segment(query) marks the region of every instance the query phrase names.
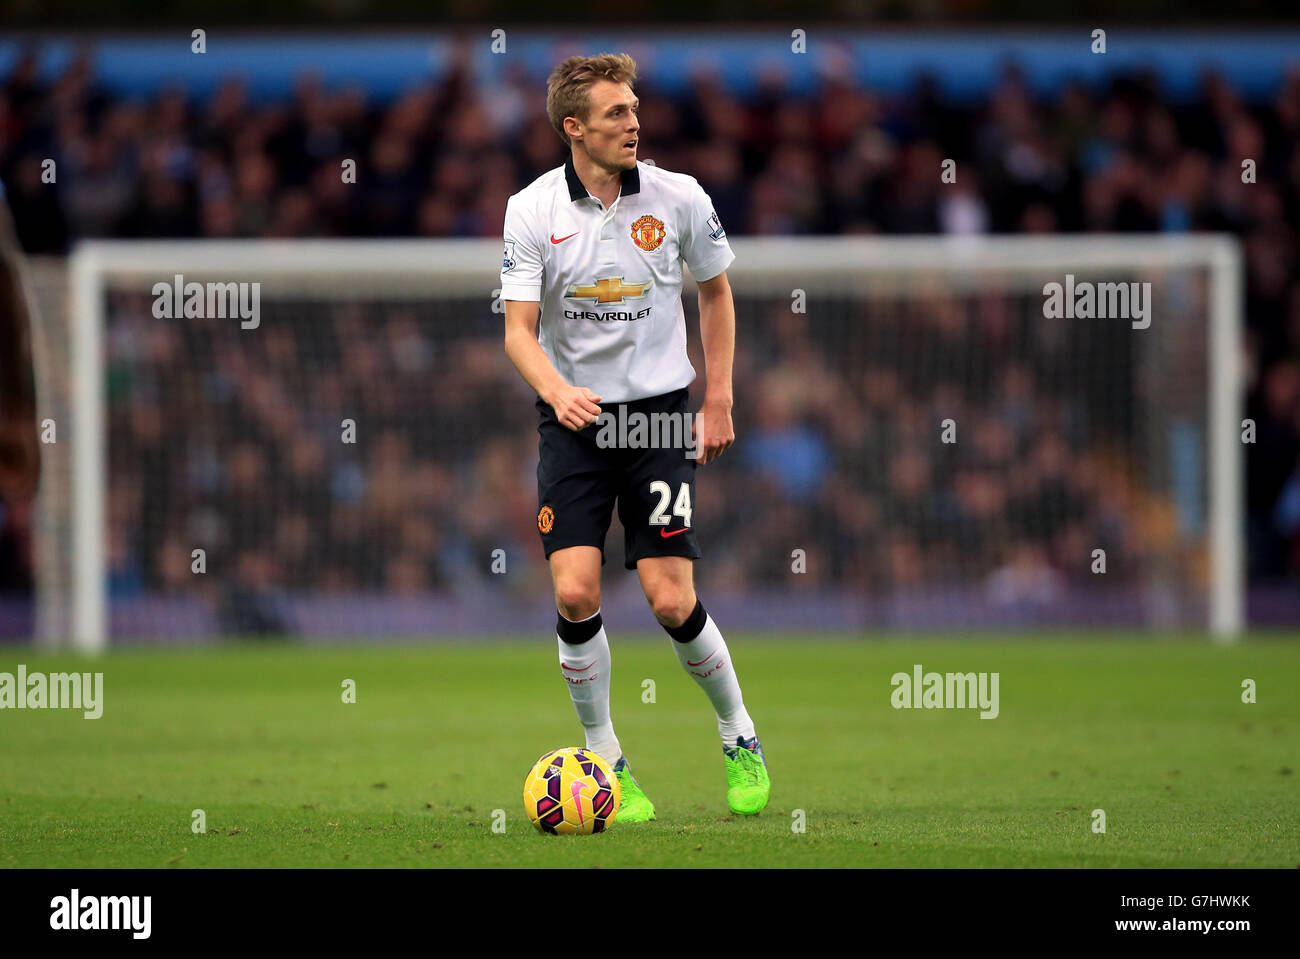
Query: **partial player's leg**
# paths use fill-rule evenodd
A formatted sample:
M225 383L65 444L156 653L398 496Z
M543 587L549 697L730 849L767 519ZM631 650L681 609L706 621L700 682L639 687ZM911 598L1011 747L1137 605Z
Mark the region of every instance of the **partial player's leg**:
M600 614L600 550L594 547L576 546L554 551L549 558L556 598L558 651L561 669L579 720L584 727L587 747L606 759L612 766L621 755L621 748L615 735L610 717L609 700L611 655Z
M618 500L619 516L625 530L625 567L636 568L644 591L656 618L672 638L672 646L683 667L704 690L715 710L728 772L728 803L733 812L753 815L765 806L771 789L759 740L745 706L725 641L697 598L693 586L693 561L702 555L693 526L696 462L691 451L665 443L638 451L630 464ZM688 392L684 389L640 403L652 419L658 412L681 418L687 409Z
M554 551L549 558L558 609L557 636L560 665L577 715L585 730L586 746L609 762L619 780L622 794L617 821L628 822L648 821L654 819L654 808L633 777L614 730L610 713L610 679L612 658L600 611L600 589L601 553L596 547L577 546Z
M693 588L693 561L684 557L663 556L642 558L636 565L642 586L656 618L671 637L673 649L683 667L706 693L715 710L728 773L728 803L734 813L755 814L766 805L770 792L770 784L761 747L752 720L748 714L727 645L719 630L698 599Z
M611 653L600 613L600 581L604 543L621 479L621 464L608 452L597 447L590 430L575 433L557 423L549 406L540 403L538 484L539 498L538 528L551 569L557 610L557 643L562 675L586 737L586 746L611 764L623 789L617 822L647 821L654 818L654 808L633 780L610 717Z

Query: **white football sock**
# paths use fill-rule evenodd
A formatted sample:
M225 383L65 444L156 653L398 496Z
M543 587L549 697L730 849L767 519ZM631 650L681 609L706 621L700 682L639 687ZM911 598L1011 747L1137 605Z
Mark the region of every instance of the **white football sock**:
M587 747L606 760L612 768L623 755L609 715L611 654L603 625L590 639L578 644L567 643L557 635L559 659L576 713L585 730ZM600 614L598 610L594 616L580 622L587 622Z
M709 697L717 715L718 730L724 746L730 749L735 748L737 736L749 739L755 736L755 727L745 708L738 679L735 673L727 645L712 618L706 614L704 627L696 638L686 643L670 638L674 651L686 672L692 676Z

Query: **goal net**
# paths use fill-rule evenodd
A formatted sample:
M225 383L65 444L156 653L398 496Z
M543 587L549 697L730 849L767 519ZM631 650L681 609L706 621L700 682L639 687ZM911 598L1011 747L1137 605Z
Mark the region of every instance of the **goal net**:
M1092 236L1088 237L737 239L730 277L737 309L734 448L698 473L694 520L704 552L695 577L703 600L727 628L791 632L1083 628L1206 630L1230 638L1242 625L1241 269L1235 240L1220 237ZM554 627L549 578L537 534L535 398L503 354L497 242L495 241L110 242L82 245L63 268L36 271L46 327L34 342L42 414L59 422L39 502L38 629L43 642L96 649L108 642L184 642L257 635L325 640L548 632ZM622 570L622 532L615 516L606 542L605 617L626 632L654 629L634 576ZM699 404L704 380L695 297L684 293Z

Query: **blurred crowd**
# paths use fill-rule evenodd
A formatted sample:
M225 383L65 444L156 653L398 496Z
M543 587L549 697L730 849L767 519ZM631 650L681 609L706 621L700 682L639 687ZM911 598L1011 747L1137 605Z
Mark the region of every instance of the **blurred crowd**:
M1246 267L1249 401L1258 441L1247 449L1250 569L1254 582L1300 577L1300 278L1300 73L1292 73L1269 99L1248 103L1221 77L1207 73L1194 100L1166 97L1155 74L1116 76L1102 89L1070 84L1050 100L1037 99L1010 65L989 97L973 105L949 101L927 77L898 98L827 79L811 98L790 94L779 75L761 75L756 95L741 100L704 73L681 96L658 93L652 76L639 80L641 157L698 177L731 235L1227 231L1243 239ZM330 324L297 322L291 306L257 338L207 343L202 323L158 324L139 303L141 327L119 347L148 353L112 407L114 578L121 591L160 585L186 562L196 523L240 546L234 564L249 583L273 578L287 586L444 588L459 575L461 559L508 538L535 553L535 489L524 465L535 452L531 407L491 323L440 345L432 340L429 307L335 307ZM737 367L739 445L715 473L714 508L700 515L704 541L717 558L708 575L741 588L783 575L790 562L785 543L800 530L816 530L826 577L873 592L962 573L977 542L999 563L991 588L1045 590L1086 572L1078 550L1113 542L1130 562L1144 553L1143 537L1168 526L1169 503L1140 502L1095 429L1065 429L1104 389L1062 386L1028 349L1001 351L984 384L906 383L906 369L829 335L767 302L752 301ZM507 197L565 158L544 112L544 84L514 71L489 85L475 81L466 64L387 103L304 76L290 99L261 104L233 77L205 102L170 88L148 102L121 100L96 87L90 60L79 60L48 84L25 58L0 85L0 170L22 244L31 253L61 253L78 237L499 236ZM861 320L924 368L945 369L934 349L960 350L919 306L902 301ZM970 405L969 439L945 458L912 439L940 410ZM976 330L988 312L1030 322L1011 297L952 322ZM338 452L339 416L370 422L364 442ZM456 423L471 408L499 425L485 436ZM200 408L214 399L226 408L195 427ZM956 184L940 183L940 163L957 160ZM42 182L44 159L57 161L57 183ZM339 176L344 160L356 161L355 185ZM120 308L120 329L130 330L136 310ZM952 298L939 312L965 310Z
M227 604L231 631L249 631L249 617L267 617L264 631L273 632L274 604L259 603L258 595L278 590L383 591L397 596L467 587L489 574L492 550L503 549L516 574L541 557L535 531L535 480L528 472L530 437L535 462L535 414L526 388L501 357L498 317L471 318L483 305L444 301L411 305L265 300L257 335L219 318L178 323L152 318L149 297L119 291L110 296L109 381L109 538L111 590L118 597L133 597L155 588L167 593L205 592L215 604ZM194 547L204 548L204 577L194 576Z
M1177 528L1169 490L1142 487L1143 416L1122 351L1085 323L1045 338L1037 294L987 293L975 299L934 285L927 296L876 297L868 304L813 298L809 315L792 314L784 300L738 294L746 331L735 360L737 447L699 474L695 520L710 559L699 575L702 587L739 592L791 584L793 549L803 550L807 574L793 584L880 596L941 585L981 588L995 602L1051 606L1068 587L1093 583L1092 550L1106 549L1109 572L1130 583L1148 575L1154 559L1178 582L1197 582L1195 532ZM206 592L228 608L228 630L280 632L273 604L258 601L276 590L379 591L396 596L479 588L492 577L493 551L502 550L521 596L547 585L535 527L536 421L528 390L501 356L498 320L473 303L270 299L256 336L225 320L159 321L142 293L119 291L110 296L110 545L113 594ZM616 519L607 543L611 566L622 561L622 537ZM192 576L194 545L205 548L208 577ZM962 432L945 444L937 428L947 418ZM698 339L693 339L693 363L704 368Z

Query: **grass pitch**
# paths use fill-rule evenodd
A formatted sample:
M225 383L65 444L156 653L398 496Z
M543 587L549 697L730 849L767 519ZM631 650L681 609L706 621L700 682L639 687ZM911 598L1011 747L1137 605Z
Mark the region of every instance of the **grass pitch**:
M761 816L741 819L727 813L723 762L712 710L661 637L615 637L612 710L620 740L659 816L652 824L619 824L592 838L539 835L524 817L521 794L525 773L544 750L581 743L581 732L558 672L553 643L540 639L392 647L239 646L199 651L120 651L93 662L0 651L0 671L103 671L104 716L88 721L75 710L0 710L0 866L124 867L951 866L1298 866L1300 856L1300 646L1292 636L1255 639L1231 650L1185 640L1036 637L1031 640L876 641L728 636L728 642L774 778L771 803ZM975 710L893 709L889 677L918 663L927 671L999 672L1000 716L982 721ZM1257 704L1242 703L1242 680L1258 683ZM356 681L356 704L341 701L346 679ZM206 833L191 831L193 810L204 810ZM1106 833L1093 832L1095 809L1105 810ZM654 703L642 702L645 679L654 679ZM801 809L807 831L791 829Z

